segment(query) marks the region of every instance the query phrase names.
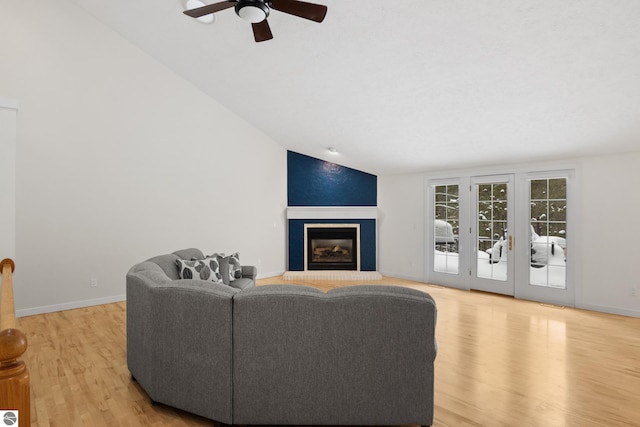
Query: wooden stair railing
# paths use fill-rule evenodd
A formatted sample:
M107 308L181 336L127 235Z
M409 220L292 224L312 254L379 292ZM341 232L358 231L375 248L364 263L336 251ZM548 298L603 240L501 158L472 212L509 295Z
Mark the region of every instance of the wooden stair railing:
M2 272L2 277L0 303L0 410L6 410L17 411L19 427L30 426L30 389L29 372L25 363L17 359L27 350L27 339L23 332L15 328L15 311L13 293L12 273L15 269L15 263L10 259L5 259L0 262L0 268Z

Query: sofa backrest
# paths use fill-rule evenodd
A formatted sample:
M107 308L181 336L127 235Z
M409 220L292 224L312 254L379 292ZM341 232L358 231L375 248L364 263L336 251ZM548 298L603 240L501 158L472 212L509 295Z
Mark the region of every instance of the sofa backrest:
M178 256L179 258L187 260L198 259L204 259L205 257L203 253L200 249L194 248L187 248L189 249L184 249L173 252L173 254Z
M169 279L174 280L179 279L179 270L176 261L180 259L177 255L171 254L164 254L166 255L161 255L150 258L147 262L153 263L157 265L166 275Z
M408 288L392 286L355 286L335 289L325 294L318 289L293 285L257 286L234 295L233 328L234 356L234 424L353 425L380 425L415 424L430 425L433 417L433 363L436 356L435 327L437 312L434 300L426 293ZM281 410L285 402L296 402L286 411Z
M175 280L179 279L179 270L176 261L179 259L184 259L188 260L195 259L203 259L204 257L202 251L196 248L189 248L173 252L170 254L160 255L149 259L148 261L155 263L161 268L170 279Z

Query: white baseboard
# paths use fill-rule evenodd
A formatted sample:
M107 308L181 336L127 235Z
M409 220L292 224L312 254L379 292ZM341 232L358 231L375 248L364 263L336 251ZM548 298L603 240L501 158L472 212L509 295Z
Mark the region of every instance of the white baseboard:
M281 276L286 272L283 270L281 271L279 271L267 273L260 273L257 275L257 279L264 279L274 277Z
M124 301L126 300L126 295L117 295L108 297L79 301L31 308L16 310L16 317L22 317L41 314L87 307L92 306Z
M413 281L421 283L425 283L424 278L420 277L409 276L391 272L386 271L382 271L380 272L383 276L388 277L396 278Z
M117 302L126 301L126 295L118 295L88 300L75 301L66 303L50 305L16 310L16 317L22 317L61 311L112 303ZM283 275L285 271L284 270L270 273L266 273L258 274L257 279L274 277Z
M576 308L612 314L625 316L632 317L640 318L640 311L638 310L607 306L605 306L594 304L576 304Z
M81 308L85 307L112 303L126 301L126 295L118 295L114 296L100 298L45 306L16 310L16 317L22 317L61 311ZM640 318L640 310L629 309L591 304L576 304L576 308L625 316ZM392 277L424 283L423 279L387 272L381 272L382 276ZM278 271L276 272L259 274L257 278L267 278L280 276L284 275L285 271Z

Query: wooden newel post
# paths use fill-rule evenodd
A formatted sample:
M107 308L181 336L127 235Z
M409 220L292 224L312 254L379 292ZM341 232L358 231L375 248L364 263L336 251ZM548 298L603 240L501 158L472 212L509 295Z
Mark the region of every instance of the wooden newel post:
M25 363L17 359L27 350L27 338L21 331L15 328L15 313L13 301L12 279L11 274L16 267L11 259L5 259L0 264L2 272L2 297L0 304L0 410L17 410L19 417L19 426L30 426L30 389L29 372Z

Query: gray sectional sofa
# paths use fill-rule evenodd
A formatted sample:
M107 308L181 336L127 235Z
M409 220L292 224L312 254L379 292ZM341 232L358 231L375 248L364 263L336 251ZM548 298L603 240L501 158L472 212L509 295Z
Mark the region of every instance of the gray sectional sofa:
M225 424L258 425L432 425L433 419L434 366L437 349L435 330L437 312L434 300L426 293L404 287L373 285L352 286L334 289L326 293L311 287L293 285L247 286L243 289L199 280L178 280L175 259L201 257L200 251L191 249L153 258L132 267L127 275L127 361L130 372L153 401L185 410Z

